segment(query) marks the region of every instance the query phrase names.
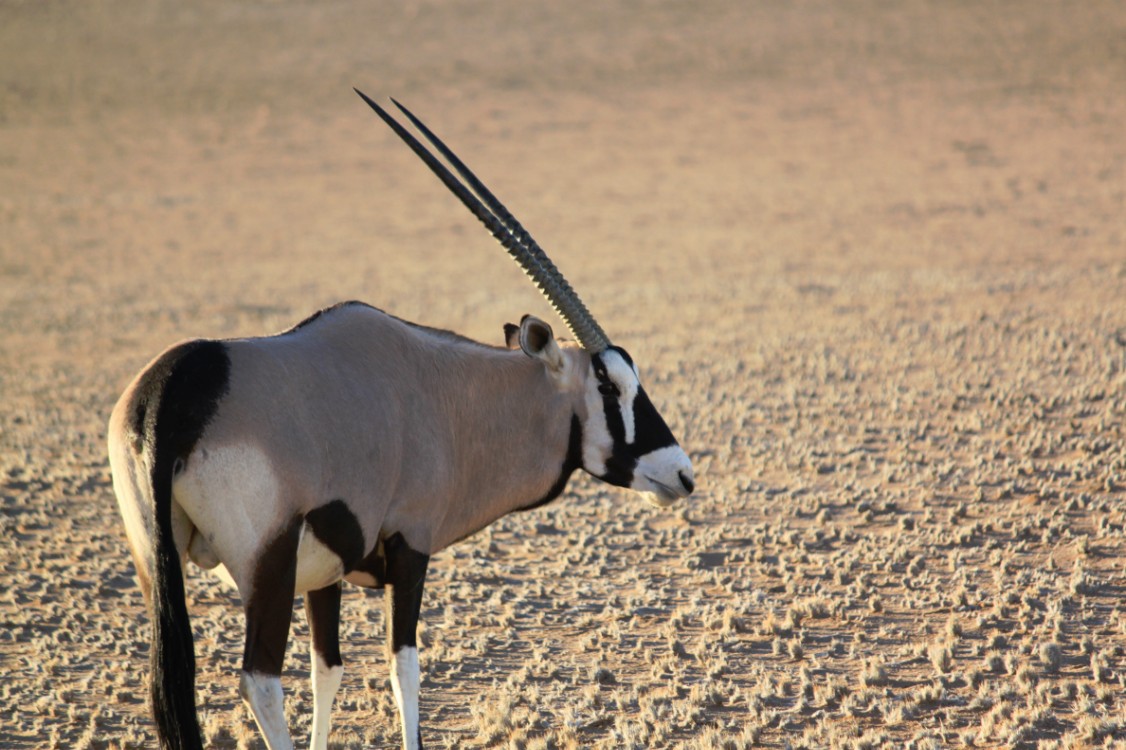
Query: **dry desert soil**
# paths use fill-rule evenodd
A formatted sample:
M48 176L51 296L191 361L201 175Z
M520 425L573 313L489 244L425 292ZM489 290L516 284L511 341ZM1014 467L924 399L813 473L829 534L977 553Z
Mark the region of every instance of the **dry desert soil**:
M121 390L150 358L179 339L276 333L336 300L361 299L408 319L500 345L503 324L529 312L554 321L550 309L493 242L350 90L404 100L454 147L537 236L614 339L632 352L648 390L696 464L697 493L669 511L578 474L556 504L503 520L433 558L422 612L422 736L432 748L1082 748L1126 745L1126 453L1126 9L1114 0L1077 3L679 0L414 2L0 1L0 748L146 748L155 743L146 703L148 623L113 496L105 449L107 415ZM215 577L190 566L187 596L196 638L201 725L209 748L263 747L236 690L243 631L238 601ZM332 737L335 748L397 747L380 593L347 587L344 598L345 670ZM297 608L284 676L291 729L304 744L311 716L307 623Z

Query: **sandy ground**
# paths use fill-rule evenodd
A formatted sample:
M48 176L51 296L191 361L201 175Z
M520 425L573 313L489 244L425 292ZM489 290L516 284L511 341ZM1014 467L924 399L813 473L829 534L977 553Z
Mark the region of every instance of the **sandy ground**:
M1120 4L801 2L295 2L0 3L0 632L0 748L151 747L144 686L148 628L112 495L104 446L106 417L118 393L147 360L175 340L277 332L337 299L361 298L401 316L499 344L503 322L551 311L488 237L350 91L401 98L447 138L541 240L615 340L632 350L650 392L695 460L700 490L680 508L665 512L583 476L551 507L505 520L434 558L423 613L423 736L432 747L1091 747L1126 743L1125 461L1126 363L1126 14ZM200 667L198 698L209 747L262 746L236 691L243 627L236 602L210 575L191 569L188 589ZM346 671L332 738L338 748L396 746L396 722L383 659L381 595L349 587L345 594ZM291 726L303 743L311 712L306 622L298 611L285 674Z

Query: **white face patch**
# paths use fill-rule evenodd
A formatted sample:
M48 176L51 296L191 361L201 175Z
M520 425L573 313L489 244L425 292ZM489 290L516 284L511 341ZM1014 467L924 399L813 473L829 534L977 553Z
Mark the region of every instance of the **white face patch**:
M634 479L631 488L649 495L652 502L660 507L664 507L689 495L694 485L694 475L690 459L679 445L672 445L648 453L641 457L635 470Z

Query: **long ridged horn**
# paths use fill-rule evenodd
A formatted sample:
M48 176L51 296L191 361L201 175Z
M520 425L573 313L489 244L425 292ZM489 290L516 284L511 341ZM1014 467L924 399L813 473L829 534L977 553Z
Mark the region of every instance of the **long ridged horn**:
M382 108L357 88L353 90L360 96L484 225L528 275L560 316L573 335L586 350L596 354L611 345L609 339L562 274L526 230L455 154L413 114L397 101L391 100L463 178L464 184L422 144Z

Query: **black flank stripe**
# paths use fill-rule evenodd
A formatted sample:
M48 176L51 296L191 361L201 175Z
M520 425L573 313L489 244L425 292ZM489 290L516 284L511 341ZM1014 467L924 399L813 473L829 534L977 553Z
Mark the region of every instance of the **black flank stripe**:
M356 517L342 499L335 499L307 513L305 519L316 537L320 541L341 559L345 573L350 572L360 563L364 556L365 548L363 532Z

